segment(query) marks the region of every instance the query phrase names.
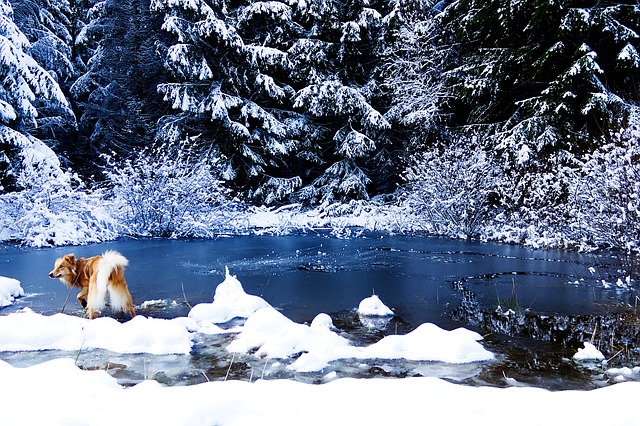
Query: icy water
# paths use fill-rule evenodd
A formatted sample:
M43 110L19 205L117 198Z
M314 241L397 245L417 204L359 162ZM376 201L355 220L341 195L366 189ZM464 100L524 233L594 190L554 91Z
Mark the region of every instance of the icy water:
M125 273L139 314L165 318L188 315L189 307L201 302L211 302L216 285L223 280L225 265L238 277L247 293L259 295L295 322L309 322L319 313L329 313L338 328L361 344L369 344L388 334L403 334L428 321L450 330L463 325L486 335L484 343L499 359L490 363L459 365L378 361L338 362L331 366L333 377L355 377L429 375L472 384L507 385L507 378L551 389L588 388L599 385L599 373L578 368L568 361L582 341L589 339L597 322L603 339L611 339L611 352L621 344L637 348L638 328L633 319L637 291L631 286L617 286L616 258L557 251L533 250L515 246L433 238L371 235L350 239L337 239L321 234L291 236L244 236L202 240L133 239L72 248L30 249L6 245L0 247L0 275L19 279L28 295L0 312L6 314L28 307L42 314L60 313L69 291L58 281L46 277L56 258L70 252L87 258L110 248L122 252L131 262ZM43 353L0 353L0 358L19 366L58 356L73 356L83 368L106 368L124 384L152 378L168 384L186 384L219 379L293 378L312 382L323 382L326 373L301 375L286 371L286 361L269 363L249 356L234 359L223 349L234 335L199 336L190 356L123 355L96 351L74 354L51 351ZM363 326L355 312L359 302L375 292L397 314L391 321L376 328ZM65 313L82 315L74 293L65 307ZM162 301L145 308L141 304L150 300ZM631 358L636 353L628 348L624 355ZM621 322L629 329L622 333Z

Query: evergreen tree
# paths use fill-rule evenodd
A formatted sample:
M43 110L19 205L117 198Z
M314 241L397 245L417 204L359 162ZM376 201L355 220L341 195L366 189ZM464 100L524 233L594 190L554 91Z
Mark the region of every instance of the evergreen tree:
M50 110L54 110L61 115L70 115L68 104L60 88L52 76L27 54L30 44L25 35L18 29L13 20L13 9L6 0L0 0L0 78L2 82L0 90L0 191L14 191L32 183L19 179L24 168L37 168L43 176L55 179L62 175L58 159L51 149L41 141L32 135L38 128L39 105L46 105Z
M190 138L222 158L226 164L224 176L235 188L244 191L255 200L270 203L293 197L311 202L348 198L366 198L369 179L361 167L372 160L379 151L376 139L390 125L372 104L380 94L375 77L383 16L365 2L314 1L310 2L249 1L237 3L157 0L153 5L154 10L166 12L164 29L175 35L175 42L168 48L167 63L173 80L159 88L177 113L163 118L160 137L167 142Z
M71 93L77 105L79 120L79 134L77 146L73 153L78 164L88 164L86 174L96 173L101 153L128 155L137 147L149 145L153 141L156 121L163 111L161 99L157 93L156 87L165 77L160 56L156 52L160 23L150 11L150 3L146 0L125 1L121 0L105 0L94 3L87 13L87 23L78 36L79 46L85 50L86 71L72 84Z
M628 88L637 85L640 69L630 60L639 47L638 24L640 10L636 1L593 2L533 0L458 0L442 14L443 33L440 44L449 48L453 43L462 47L446 49L443 62L446 70L447 84L451 94L449 107L457 124L490 126L495 146L504 153L505 162L516 165L554 162L561 151L579 154L592 148L599 138L617 127L625 114L625 104L639 101L637 90Z
M314 138L309 145L312 149L310 158L316 158L320 167L310 169L309 178L314 179L300 192L299 197L306 202L327 204L336 201L356 198L365 199L369 197L368 187L373 186L375 191L391 181L388 174L383 178L375 172L384 170L388 160L386 131L391 127L384 115L385 111L380 72L381 60L385 45L385 36L390 30L390 17L395 9L387 3L356 0L342 2L318 0L298 4L299 22L305 27L307 38L300 40L291 48L292 62L299 65L293 68L299 83L295 99L294 107L306 112L309 117L308 126L303 130ZM377 182L372 182L371 177L375 177Z
M463 125L483 133L489 150L494 151L511 182L504 182L504 203L511 207L524 206L533 210L566 202L568 194L568 182L560 176L571 176L567 168L577 168L577 157L594 149L624 122L630 107L640 100L637 88L640 69L635 61L640 41L638 36L640 12L637 2L626 0L601 3L572 0L460 0L453 3L440 17L442 32L439 43L442 55L440 61L445 71L445 86L448 93L446 110L452 117L450 125Z
M30 54L42 66L54 74L63 91L79 76L81 65L75 55L77 54L76 39L83 24L82 20L87 11L82 9L81 5L84 1L48 0L14 0L12 4L14 9L15 21L30 42Z
M16 24L27 38L30 43L26 51L37 63L49 72L56 81L67 97L69 85L78 75L73 56L73 35L74 15L69 3L65 0L16 0L12 3L14 10L14 19ZM75 116L66 108L61 109L59 104L45 99L33 100L39 114L36 119L37 127L30 129L30 133L45 142L48 146L55 148L66 143L72 138L76 130Z
M292 149L293 142L287 139L287 121L295 118L295 114L288 112L286 105L292 94L292 88L273 77L286 74L288 60L286 52L278 49L285 32L291 29L287 18L290 14L290 7L280 2L257 3L253 8L248 4L231 11L228 3L221 1L210 3L202 1L170 1L155 0L152 4L153 10L166 12L163 29L174 35L173 44L167 48L166 65L171 73L171 80L159 86L159 90L175 112L161 119L159 139L172 143L188 139L209 155L221 158L224 179L232 183L236 189L245 190L255 186L264 176L268 168L284 167L283 159ZM244 29L245 42L236 27Z

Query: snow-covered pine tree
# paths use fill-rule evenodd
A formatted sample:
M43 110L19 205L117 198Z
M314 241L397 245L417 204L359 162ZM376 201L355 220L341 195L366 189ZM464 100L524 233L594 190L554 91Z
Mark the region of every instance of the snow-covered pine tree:
M384 9L382 2L374 7L365 1L338 2L321 0L308 1L246 1L241 3L155 0L154 9L165 13L164 28L176 37L167 52L167 64L172 74L172 80L159 88L176 112L162 119L160 138L166 141L178 141L188 135L203 147L217 150L228 165L225 179L257 201L279 202L305 186L305 190L296 194L296 198L311 202L348 198L366 198L368 178L361 168L380 153L379 135L390 126L375 106L380 94L376 74L383 23L382 14L375 8Z
M384 36L388 23L384 18L394 10L387 2L370 2L366 0L352 0L341 2L326 0L316 0L297 4L301 24L307 29L306 38L297 42L292 48L291 62L302 65L293 69L300 88L296 93L294 107L308 114L311 119L307 122L309 133L315 136L310 145L312 156L320 161L308 176L314 179L298 194L305 202L326 204L353 198L365 199L369 197L368 186L372 179L368 176L388 160L384 150L385 132L391 125L383 114L379 72L384 44ZM383 178L374 182L378 185L386 183Z
M165 111L156 87L158 83L165 81L165 73L162 66L162 60L156 52L156 43L160 35L160 24L150 10L150 0L101 0L93 2L87 12L87 22L77 36L78 48L85 50L82 59L86 64L86 70L71 86L71 94L76 104L79 118L79 133L77 145L73 151L77 163L88 165L87 174L97 173L101 153L126 155L141 146L147 146L154 140L156 119Z
M398 2L395 11L388 19L395 15L397 27L384 55L383 77L384 87L393 103L385 116L392 123L395 130L401 133L400 137L408 155L412 155L416 151L433 144L436 139L442 141L441 133L443 121L441 105L446 102L441 76L442 70L437 60L438 54L435 41L437 35L436 15L441 12L437 0L418 0L411 2Z
M77 50L75 44L79 26L82 25L83 13L78 10L77 2L64 0L13 0L14 18L16 23L30 42L30 54L46 69L53 73L62 87L79 76L78 63L74 55Z
M70 113L67 100L53 77L26 53L30 47L29 41L13 22L13 9L7 0L0 0L0 78L3 82L0 89L0 191L14 191L36 183L21 179L22 172L27 168L36 168L44 176L54 180L62 177L59 160L50 148L30 133L36 129L39 112L37 106L43 104L54 106L59 111Z
M176 142L187 138L206 152L216 152L224 164L223 178L235 188L245 192L259 201L279 201L298 187L299 179L289 175L290 168L285 161L299 142L290 137L289 127L298 125L298 114L291 111L291 99L294 92L288 82L290 62L286 48L300 29L291 21L292 9L287 3L275 1L260 2L254 1L231 4L226 1L179 0L175 1L153 0L152 10L165 13L163 28L174 36L166 55L166 65L172 75L170 81L159 86L159 90L175 112L162 118L157 138L166 142Z
M73 56L73 37L72 30L74 23L74 15L69 3L65 0L14 0L12 4L14 11L14 21L29 41L29 46L26 51L41 66L51 74L66 95L70 83L78 74ZM66 105L62 106L56 101L52 102L46 99L34 99L34 105L38 111L37 126L29 130L30 134L45 142L49 146L59 151L58 146L71 140L76 130L75 118Z
M567 0L551 2L547 0L457 0L441 14L442 32L440 47L444 53L442 62L447 78L445 85L450 96L447 108L453 114L451 123L484 129L488 143L487 148L500 156L505 176L518 177L512 181L514 188L505 189L510 207L526 206L534 211L543 206L550 206L566 202L569 183L558 176L571 176L562 169L577 167L576 156L589 151L606 139L624 121L629 105L639 102L637 89L628 89L637 85L639 73L630 59L639 47L638 26L640 10L636 1L626 0L592 4ZM545 176L557 176L552 185Z

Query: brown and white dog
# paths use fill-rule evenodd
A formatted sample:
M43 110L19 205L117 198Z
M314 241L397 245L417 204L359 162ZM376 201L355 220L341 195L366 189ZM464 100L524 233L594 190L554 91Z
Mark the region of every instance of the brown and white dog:
M49 278L57 278L69 287L79 287L81 290L77 296L78 301L87 311L89 319L93 319L96 311L102 311L105 307L108 293L112 311L124 312L128 310L132 317L135 316L132 299L124 277L124 269L128 264L128 260L117 251L107 250L102 255L89 258L76 258L72 253L56 260L54 268L49 274Z

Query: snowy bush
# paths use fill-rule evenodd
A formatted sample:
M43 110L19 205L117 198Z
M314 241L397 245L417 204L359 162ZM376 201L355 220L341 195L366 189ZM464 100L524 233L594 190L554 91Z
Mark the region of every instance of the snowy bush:
M495 180L495 171L483 150L475 144L465 145L464 140L460 140L457 144L447 147L436 147L413 158L413 163L406 171L403 176L406 181L406 197L404 203L408 205L421 223L424 230L435 234L466 238L476 236L488 217L491 207L492 186Z
M61 170L54 153L40 141L31 139L33 147L23 149L22 153L24 157L17 181L21 191L7 193L0 195L0 241L19 241L27 245L35 247L90 243L113 239L118 236L117 225L110 215L100 191L89 192L76 175Z
M211 237L217 231L228 228L231 224L237 210L237 203L231 200L230 193L223 186L216 173L217 160L210 161L206 156L196 156L184 145L160 151L143 151L135 158L117 166L111 158L109 168L106 174L112 186L112 197L117 213L117 218L127 233L148 236L193 237Z
M640 113L636 112L630 119L630 125L613 136L613 142L603 146L586 156L582 171L582 178L576 182L575 194L576 214L580 220L584 237L597 246L611 247L620 250L628 256L631 263L626 267L628 272L634 268L640 246Z

